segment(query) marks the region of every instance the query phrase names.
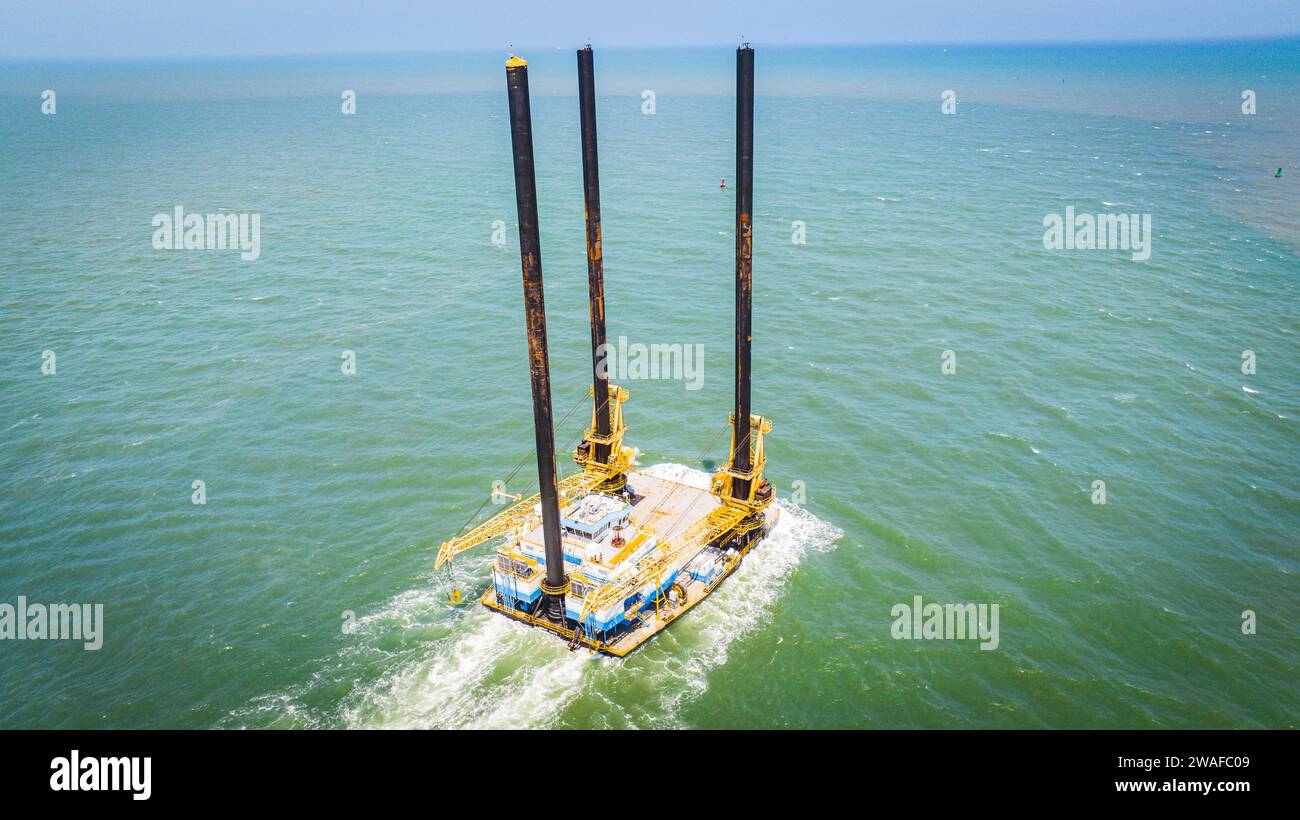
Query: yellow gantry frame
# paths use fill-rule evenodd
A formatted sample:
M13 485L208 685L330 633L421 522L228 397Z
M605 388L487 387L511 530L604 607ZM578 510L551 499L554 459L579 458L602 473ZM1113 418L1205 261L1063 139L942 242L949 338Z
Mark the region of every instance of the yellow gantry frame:
M585 456L581 445L573 452L574 461L586 472L600 472L606 475L601 489L618 490L625 484L626 473L631 465L633 450L623 448L622 443L626 430L621 407L628 397L628 391L624 388L611 384L607 387L610 416L610 433L607 437L596 434L596 407L593 401L590 427L584 433L583 439L588 443ZM609 445L609 459L605 464L595 460L596 444ZM589 395L595 398L595 385L589 387Z
M715 472L712 479L710 491L722 501L724 505L737 507L752 512L760 511L770 504L771 499L764 501L756 500L756 495L763 479L765 464L764 436L772 430L772 421L757 415L750 415L751 469L743 473L734 468L734 458L736 434L736 424L735 413L729 415L729 423L732 428L732 449L727 464ZM749 489L746 499L737 499L732 496L733 481L738 480L749 480Z

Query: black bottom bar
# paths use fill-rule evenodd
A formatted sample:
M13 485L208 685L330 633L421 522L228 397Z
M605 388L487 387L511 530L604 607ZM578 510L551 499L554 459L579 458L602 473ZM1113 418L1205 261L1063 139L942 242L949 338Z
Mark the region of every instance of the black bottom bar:
M599 737L529 737L520 733L284 731L221 732L16 732L0 734L0 786L7 806L145 809L161 807L252 808L279 802L296 809L418 804L434 817L465 810L479 811L528 792L541 766L563 766L556 753L508 754L508 750L593 748L588 742L636 751L625 765L646 768L637 775L649 791L673 785L715 789L709 801L729 800L740 806L777 797L849 800L863 814L868 807L905 800L918 815L946 802L969 810L1006 807L1026 798L1043 798L1043 806L1200 806L1226 812L1255 803L1285 806L1292 796L1294 734L1278 732L1027 732L886 731L878 732L655 732ZM79 760L126 757L149 758L149 799L134 801L132 791L53 791L54 759L68 758L75 748ZM616 784L586 781L581 767L557 768L575 786L603 799L618 800Z

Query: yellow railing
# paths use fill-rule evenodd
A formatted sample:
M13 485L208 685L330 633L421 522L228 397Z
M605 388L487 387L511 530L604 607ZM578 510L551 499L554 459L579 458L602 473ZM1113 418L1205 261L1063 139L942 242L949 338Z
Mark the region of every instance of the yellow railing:
M747 509L731 506L723 506L715 509L699 521L657 545L656 551L635 574L626 579L606 585L594 594L588 594L578 621L583 622L591 613L602 610L628 597L653 581L658 582L665 570L679 560L691 549L698 549L736 527L749 513Z

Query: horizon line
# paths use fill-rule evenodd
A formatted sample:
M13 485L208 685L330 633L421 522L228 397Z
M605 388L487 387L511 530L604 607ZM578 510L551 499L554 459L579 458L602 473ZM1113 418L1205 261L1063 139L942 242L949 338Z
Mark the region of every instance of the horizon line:
M1300 39L1300 31L1280 35L1211 37L1055 40L1013 40L955 41L941 40L790 42L756 43L752 40L743 40L756 48L791 49L866 48L1000 48L1015 47L1038 48L1065 47L1130 47L1180 45L1218 45L1260 43L1281 43ZM218 52L207 54L90 55L74 56L0 56L0 63L118 62L175 61L225 61L245 59L288 59L333 57L418 56L416 55L544 52L566 50L566 45L534 45L529 46L372 50L275 52L271 51L242 53ZM736 42L680 45L654 44L592 46L604 51L694 50L737 47L741 41L738 37Z

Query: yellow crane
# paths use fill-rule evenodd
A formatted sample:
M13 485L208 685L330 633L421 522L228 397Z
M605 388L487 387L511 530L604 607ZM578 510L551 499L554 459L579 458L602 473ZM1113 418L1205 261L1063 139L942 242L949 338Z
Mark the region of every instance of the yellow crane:
M540 517L536 510L541 494L534 495L512 506L467 532L443 543L440 547L434 569L439 569L459 554L487 541L505 534L520 527L527 529L535 528ZM578 473L561 481L558 487L562 508L572 503L571 496L585 493L600 480L592 481L587 473Z
M581 472L559 481L557 489L561 509L571 506L576 499L595 489L612 490L622 487L633 456L632 450L623 448L622 441L626 429L622 416L622 405L628 396L626 389L610 384L608 401L613 424L610 436L600 436L595 433L595 407L591 427L585 431L582 439L574 453L575 462L583 468ZM435 570L440 569L456 556L478 545L520 528L526 531L536 528L541 523L538 508L540 497L538 493L512 506L470 530L441 544L435 564ZM602 463L593 458L594 444L606 444L610 451L609 461Z

